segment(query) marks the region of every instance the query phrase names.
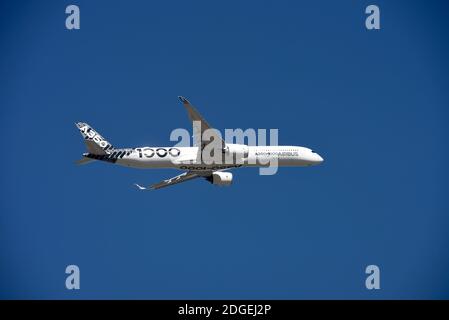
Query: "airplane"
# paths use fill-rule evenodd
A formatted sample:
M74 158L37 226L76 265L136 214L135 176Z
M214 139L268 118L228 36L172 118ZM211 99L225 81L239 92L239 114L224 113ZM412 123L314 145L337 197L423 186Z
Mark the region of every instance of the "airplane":
M228 170L240 167L266 167L270 161L275 161L278 167L299 167L317 165L323 163L323 158L316 152L308 148L297 146L251 146L243 144L235 144L227 143L219 137L215 141L224 156L230 156L231 161L216 163L203 161L203 151L209 142L197 139L193 147L148 147L126 148L116 148L105 139L86 122L75 123L83 138L88 152L83 153L83 158L75 163L80 164L85 164L95 161L101 161L133 168L173 168L186 171L172 178L164 180L146 187L136 184L134 185L140 190L155 190L198 178L203 178L214 185L223 186L228 186L232 184L233 176ZM202 136L209 129L213 129L197 110L186 98L179 96L180 100L187 111L188 115L194 126L194 136Z

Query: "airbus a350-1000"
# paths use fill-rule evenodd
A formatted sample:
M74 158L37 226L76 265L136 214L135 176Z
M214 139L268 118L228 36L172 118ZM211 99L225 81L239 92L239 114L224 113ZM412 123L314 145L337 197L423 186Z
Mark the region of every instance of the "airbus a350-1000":
M217 139L223 156L228 156L226 163L212 163L208 161L203 161L204 156L202 154L208 143L215 140L210 138L209 142L200 139L191 147L149 147L127 148L115 148L90 126L82 121L76 124L84 139L88 152L83 154L83 158L76 163L83 164L95 161L102 161L124 166L138 168L173 168L185 171L179 175L174 177L146 187L135 184L141 190L162 188L197 178L203 178L215 185L226 186L232 184L233 174L227 171L233 168L250 166L265 167L271 163L275 163L278 167L287 166L293 166L298 167L316 165L323 162L323 158L311 149L297 146L250 146L243 144L235 144L227 143L220 138ZM193 123L198 124L199 132L195 132L194 124L194 134L202 136L205 131L212 128L185 97L179 97L187 111L190 119Z

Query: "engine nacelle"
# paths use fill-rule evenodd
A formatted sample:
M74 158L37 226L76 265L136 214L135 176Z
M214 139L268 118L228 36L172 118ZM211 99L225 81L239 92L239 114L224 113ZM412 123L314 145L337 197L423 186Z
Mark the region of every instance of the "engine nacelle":
M227 186L231 185L233 177L232 173L228 172L224 172L218 171L217 172L213 172L210 178L208 179L212 184L222 186Z

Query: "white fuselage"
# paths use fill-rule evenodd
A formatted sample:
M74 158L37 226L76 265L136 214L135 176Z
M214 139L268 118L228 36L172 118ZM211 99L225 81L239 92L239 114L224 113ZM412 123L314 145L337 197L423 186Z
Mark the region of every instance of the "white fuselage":
M146 147L123 149L117 149L117 152L123 152L123 154L114 155L116 164L136 168L175 168L185 170L220 170L238 167L264 167L272 165L282 166L308 166L320 164L323 160L322 157L308 148L295 146L249 146L237 144L227 144L227 150L223 152L223 157L217 161L206 161L198 156L198 147Z

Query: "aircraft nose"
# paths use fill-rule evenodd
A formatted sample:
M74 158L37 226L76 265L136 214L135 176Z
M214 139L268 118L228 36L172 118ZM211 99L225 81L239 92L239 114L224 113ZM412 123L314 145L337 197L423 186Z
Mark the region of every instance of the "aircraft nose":
M316 165L320 164L325 161L324 160L318 153L312 150L309 150L309 152L307 152L303 155L303 159L307 162L308 165Z
M316 164L321 164L324 160L319 154L315 153L313 153L312 160L313 164L318 165Z

